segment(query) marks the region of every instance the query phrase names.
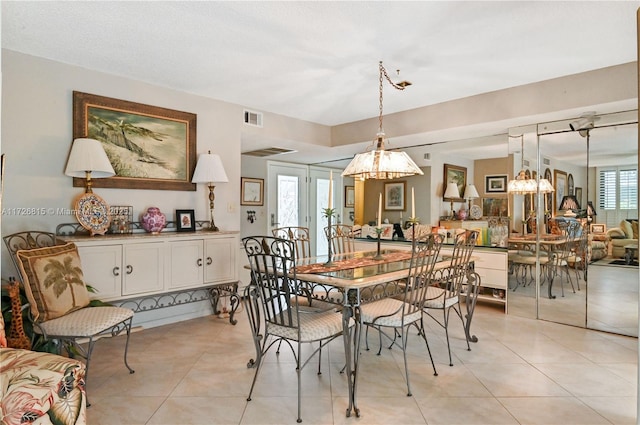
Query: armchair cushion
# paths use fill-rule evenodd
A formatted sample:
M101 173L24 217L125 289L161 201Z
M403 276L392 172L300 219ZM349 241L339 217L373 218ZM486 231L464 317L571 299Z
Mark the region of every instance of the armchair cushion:
M20 250L16 253L21 274L24 280L25 291L31 306L31 311L35 320L44 321L54 319L89 305L90 299L83 277L78 249L74 243L34 249Z
M608 237L611 239L626 239L626 236L624 232L621 228L610 228L607 232Z
M622 220L620 223L620 227L624 233L626 238L628 239L632 239L634 238L633 233L633 228L631 222L630 222L626 220Z

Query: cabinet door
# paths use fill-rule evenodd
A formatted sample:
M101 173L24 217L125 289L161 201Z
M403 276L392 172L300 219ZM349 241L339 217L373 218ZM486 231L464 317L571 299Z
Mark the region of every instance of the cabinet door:
M168 283L169 289L174 289L199 286L203 284L204 269L203 248L203 240L190 240L188 241L177 241L169 242L169 254Z
M129 244L124 246L124 253L123 266L124 270L123 279L123 296L159 292L164 289L164 242L151 242L149 243L143 243Z
M124 272L122 269L122 245L106 245L102 246L79 246L78 250L81 260L85 283L96 289L96 293L91 293L90 298L105 301L121 298L122 293L122 276Z
M204 279L205 283L230 282L234 282L238 280L237 275L236 255L238 243L236 238L217 238L213 239L208 239L204 241L205 249L205 266Z

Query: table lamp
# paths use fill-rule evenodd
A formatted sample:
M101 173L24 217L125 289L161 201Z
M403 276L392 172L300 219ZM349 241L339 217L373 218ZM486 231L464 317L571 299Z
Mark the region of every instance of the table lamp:
M473 199L475 199L479 198L479 195L475 187L476 186L472 184L468 184L465 189L464 196L468 201L468 206L470 211L471 210L472 202Z
M212 154L209 150L207 154L200 154L196 166L191 183L204 183L208 184L209 192L210 216L210 225L208 230L216 232L220 229L215 225L213 212L214 208L214 183L224 183L229 182L220 157L216 154Z
M565 210L564 217L576 217L577 214L573 210L579 210L580 206L575 196L571 195L567 195L562 198L559 208L559 210Z
M444 196L445 200L448 199L450 200L450 204L451 216L452 218L454 216L454 212L453 207L454 199L456 199L460 198L459 190L457 184L452 182L448 182Z
M79 223L92 235L105 233L109 227L110 221L109 207L103 199L92 192L92 178L104 178L114 176L115 172L101 144L98 140L87 138L76 138L73 143L66 167L64 175L86 179L85 192L76 198L74 202L74 210Z

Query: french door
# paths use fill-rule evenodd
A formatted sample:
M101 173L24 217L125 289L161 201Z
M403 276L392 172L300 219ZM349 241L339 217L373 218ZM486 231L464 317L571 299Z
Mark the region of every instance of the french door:
M293 226L309 227L311 243L311 256L327 254L328 249L324 229L327 224L327 218L323 216L323 210L328 207L328 198L330 169L303 165L275 162L269 161L268 166L268 223L267 234L271 234L273 229L280 227ZM337 212L332 219L332 224L337 224L341 222L342 202L343 196L341 170L333 170L333 209Z
M271 234L273 229L288 226L296 226L309 227L308 206L308 166L303 165L273 162L268 163L268 197L267 201L268 213L268 223L267 234Z

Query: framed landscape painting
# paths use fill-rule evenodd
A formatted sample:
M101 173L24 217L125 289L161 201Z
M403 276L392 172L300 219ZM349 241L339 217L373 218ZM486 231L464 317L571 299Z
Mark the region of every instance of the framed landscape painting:
M444 164L444 176L443 195L446 191L447 185L451 183L455 183L458 187L458 192L460 196L463 196L466 184L467 178L467 171L466 167L457 166L449 164ZM460 197L458 198L448 198L443 196L444 201L464 202L464 199Z
M401 182L384 183L384 211L406 211L406 181L399 181Z
M507 181L508 175L485 175L485 193L507 193Z
M94 187L173 190L196 190L196 185L191 180L196 160L196 114L74 91L73 96L73 139L86 137L100 141L116 174L112 177L92 180ZM73 178L73 185L77 187L85 187L85 179Z

